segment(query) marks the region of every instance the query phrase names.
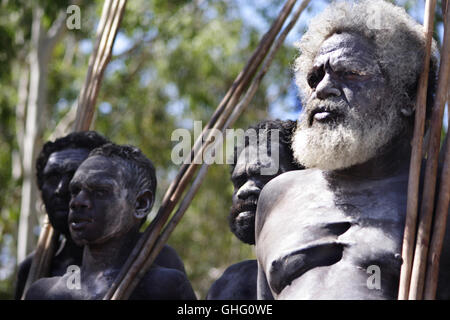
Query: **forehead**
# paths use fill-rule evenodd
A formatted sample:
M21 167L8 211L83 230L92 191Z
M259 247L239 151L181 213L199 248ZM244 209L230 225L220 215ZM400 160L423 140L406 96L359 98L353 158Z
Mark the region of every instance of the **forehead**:
M361 60L367 63L374 62L376 57L375 52L375 46L367 39L357 34L345 33L338 34L334 34L324 41L321 46L315 60L317 62L321 62L321 60L330 58L331 57L338 57L345 58L349 60Z
M47 171L53 169L67 168L70 169L74 167L77 168L87 157L89 153L88 149L78 148L70 148L64 150L58 151L51 153L47 161L44 171Z
M83 181L87 179L114 180L120 182L122 177L122 169L118 162L118 160L101 156L93 156L86 159L79 167L74 176L73 181Z

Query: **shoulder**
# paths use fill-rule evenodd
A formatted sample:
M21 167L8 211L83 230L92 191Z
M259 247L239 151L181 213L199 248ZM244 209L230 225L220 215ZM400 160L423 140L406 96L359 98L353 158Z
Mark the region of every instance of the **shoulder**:
M175 249L172 247L166 244L165 244L160 253L160 255L162 254L171 256L178 257L178 255Z
M296 189L308 186L320 180L324 180L323 175L323 171L316 169L306 169L304 170L298 170L286 172L276 177L267 183L262 190L260 197L264 200L264 198L269 198L273 200L286 195L288 191L292 189L293 185ZM258 200L258 203L262 200Z
M166 244L162 249L161 251L155 260L156 264L163 267L176 269L182 272L182 273L186 273L185 271L184 264L175 249L170 246Z
M267 214L275 208L280 208L280 204L284 202L283 199L289 199L289 202L295 198L303 197L305 193L313 189L317 190L317 186L326 183L323 171L316 169L307 169L303 170L297 170L284 173L278 176L267 183L262 190L258 200L256 219L258 228L258 224L265 220ZM310 188L313 186L314 184L314 188Z
M251 279L254 274L256 278L257 268L257 260L245 260L234 264L228 267L223 273L215 282L215 284L225 283L229 283L231 281L238 281L244 279L246 280L249 276Z
M153 266L146 274L139 285L136 289L131 298L133 299L150 300L195 300L196 296L188 279L184 273L178 270L174 269L157 266Z
M256 260L246 260L232 265L226 269L220 278L215 281L208 292L206 299L209 300L256 300L256 287L258 266Z
M25 300L45 300L60 299L64 299L64 297L60 296L63 281L63 277L53 277L49 278L42 278L33 283L27 292Z
M238 263L234 264L227 268L224 274L228 272L234 273L235 272L250 272L257 271L257 261L255 260L245 260Z

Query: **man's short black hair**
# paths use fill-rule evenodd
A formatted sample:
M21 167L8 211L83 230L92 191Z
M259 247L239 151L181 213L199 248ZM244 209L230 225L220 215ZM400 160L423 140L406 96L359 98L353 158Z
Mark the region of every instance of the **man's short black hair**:
M131 145L119 145L112 143L108 143L97 148L91 151L88 157L97 156L103 156L109 158L115 158L121 160L128 170L130 170L130 174L126 176L125 187L135 191L135 195L141 190L149 189L155 196L157 184L157 180L154 165L144 154L139 148Z
M86 149L90 151L96 148L109 142L110 141L100 134L94 131L84 131L80 132L74 132L69 134L64 137L56 139L54 142L50 141L45 143L41 151L38 156L36 164L36 174L38 187L41 191L42 187L44 178L44 169L51 154L55 152L71 148L79 148Z
M251 129L256 130L257 135L257 139L259 139L260 130L266 130L268 133L267 140L269 153L270 151L270 130L279 130L279 143L285 147L287 151L288 161L295 167L299 167L300 170L299 164L295 162L292 151L291 146L292 137L295 131L297 123L296 121L288 120L283 120L278 119L274 120L264 120L258 123L247 128L246 132ZM248 135L245 135L244 146L235 146L233 154L233 161L230 165L231 174L233 172L238 158L240 153L243 149L249 145L250 141Z

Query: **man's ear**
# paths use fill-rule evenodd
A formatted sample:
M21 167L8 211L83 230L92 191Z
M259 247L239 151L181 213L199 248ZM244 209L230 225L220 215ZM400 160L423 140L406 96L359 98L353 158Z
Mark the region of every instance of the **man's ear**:
M154 201L154 195L149 189L145 189L145 190L140 191L136 199L135 206L134 216L139 219L145 218L150 211L153 205Z

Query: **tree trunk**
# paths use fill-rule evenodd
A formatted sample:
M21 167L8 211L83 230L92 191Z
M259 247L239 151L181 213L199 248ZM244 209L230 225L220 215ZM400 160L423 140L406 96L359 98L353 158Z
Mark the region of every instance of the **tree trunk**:
M18 92L18 102L16 106L16 113L15 128L18 145L18 151L14 150L12 155L13 159L12 164L12 173L14 180L19 180L22 176L22 163L21 159L23 158L23 147L25 124L26 110L28 97L29 77L29 68L27 63L25 66L18 66L19 77Z
M46 120L44 116L46 108L47 84L47 76L49 60L54 47L60 37L64 31L65 13L61 13L47 32L42 23L44 12L42 8L36 5L33 9L33 18L31 30L31 46L29 54L29 82L27 102L25 126L22 145L23 149L22 165L23 175L21 205L18 234L17 255L17 261L21 262L34 247L36 241L36 237L33 232L38 221L37 212L39 193L37 187L35 169L36 157L42 146L42 133L43 125Z

